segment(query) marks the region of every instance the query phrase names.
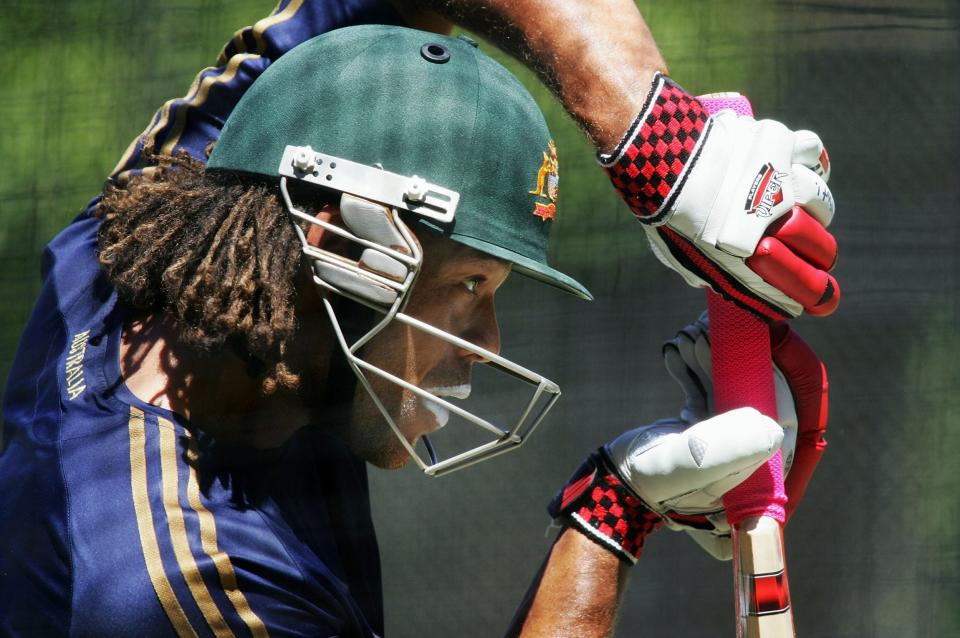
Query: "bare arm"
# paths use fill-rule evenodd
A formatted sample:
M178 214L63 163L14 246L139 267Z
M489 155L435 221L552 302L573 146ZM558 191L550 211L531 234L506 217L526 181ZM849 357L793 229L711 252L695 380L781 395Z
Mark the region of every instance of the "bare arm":
M627 583L629 567L610 552L575 530L566 527L562 532L547 558L545 564L531 586L507 633L509 637L520 636L524 638L563 638L567 637L588 638L612 636L619 601Z
M642 107L655 71L667 72L666 65L642 16L632 0L557 1L553 0L394 0L403 10L412 11L418 9L432 11L485 37L536 72L601 151L612 150Z

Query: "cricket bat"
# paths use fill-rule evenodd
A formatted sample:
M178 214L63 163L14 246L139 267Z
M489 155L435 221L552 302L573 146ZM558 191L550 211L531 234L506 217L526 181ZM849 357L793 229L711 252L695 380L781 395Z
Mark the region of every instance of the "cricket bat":
M736 620L736 635L740 638L791 638L795 636L786 567L782 525L775 517L764 515L742 520L733 526L733 556ZM740 407L749 406L772 418L777 419L769 330L766 322L713 292L707 291L710 326L715 411L719 413ZM765 497L772 500L777 480L782 494L783 482L781 456L779 452L744 484L724 495L725 504L732 499L745 499L763 505ZM752 108L746 97L730 93L702 96L697 99L712 113L727 107L743 115L752 115Z

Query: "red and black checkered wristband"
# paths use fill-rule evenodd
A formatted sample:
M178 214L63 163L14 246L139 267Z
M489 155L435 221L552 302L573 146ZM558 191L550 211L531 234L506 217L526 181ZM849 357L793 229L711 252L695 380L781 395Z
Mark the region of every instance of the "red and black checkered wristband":
M652 88L640 113L614 151L609 154L600 154L598 158L616 188L635 215L642 223L655 224L663 222L696 160L709 131L709 116L701 103L667 77L657 73L654 78Z
M604 450L600 448L585 461L556 495L548 506L548 512L555 519L561 519L626 562L635 564L641 554L645 537L657 529L663 523L658 515L649 510L643 503L619 478Z

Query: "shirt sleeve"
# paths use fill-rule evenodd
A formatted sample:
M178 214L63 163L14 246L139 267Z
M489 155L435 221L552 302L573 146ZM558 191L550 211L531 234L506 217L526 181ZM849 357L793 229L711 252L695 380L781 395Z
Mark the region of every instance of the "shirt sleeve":
M170 155L182 151L201 161L205 161L211 144L216 141L225 121L248 88L272 62L297 45L315 36L343 27L359 24L402 24L401 17L387 0L281 0L269 16L236 31L232 39L223 46L214 64L198 72L185 96L169 100L157 110L146 129L131 143L110 175L110 180L122 185L134 175L151 170L150 154Z

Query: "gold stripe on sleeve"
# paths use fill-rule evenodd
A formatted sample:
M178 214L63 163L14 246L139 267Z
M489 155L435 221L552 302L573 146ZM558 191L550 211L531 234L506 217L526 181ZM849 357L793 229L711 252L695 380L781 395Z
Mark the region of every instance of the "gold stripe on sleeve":
M194 93L201 81L203 74L216 67L206 67L196 75L186 96L169 100L164 103L159 111L160 116L155 123L151 122L137 138L130 144L111 174L112 177L119 178L122 182L126 172L122 175L118 174L130 159L138 141L144 139L144 150L154 145L157 134L166 126L169 120L171 108L176 101L186 99Z
M134 152L138 143L143 135L150 129L148 125L148 129L139 135L131 142L110 174L111 177L118 177L118 175L128 163Z
M172 423L162 418L158 418L162 479L163 499L171 541L180 571L192 595L214 635L218 638L233 638L234 634L225 621L204 582L189 545L183 512L179 500L178 455L176 443L176 432Z
M169 154L179 141L183 131L188 110L192 107L198 107L205 102L212 86L216 84L230 82L235 76L241 63L246 60L260 57L266 49L266 43L263 38L264 32L273 26L287 21L293 17L303 4L304 0L292 0L288 6L282 11L257 21L253 26L251 31L256 44L256 53L238 53L232 56L228 62L222 58L217 62L222 65L226 61L226 66L222 73L204 78L195 94L196 82L189 93L188 103L177 110L175 123L167 140L160 151L164 154ZM238 49L242 49L242 30L234 36L235 41L239 38ZM196 80L201 80L199 74Z
M172 154L174 148L179 141L185 126L186 119L190 108L202 105L206 100L210 90L216 84L228 83L234 78L239 69L240 64L247 60L261 57L253 54L239 54L233 56L220 74L206 77L201 81L198 91L189 101L178 108L175 115L175 122L166 141L160 150L160 154Z
M297 12L303 4L303 0L292 0L290 3L282 12L274 14L262 19L255 23L252 30L253 36L257 44L257 52L261 54L266 51L266 43L263 38L263 34L266 30L275 25L286 21L292 18ZM279 2L275 10L280 7Z
M131 157L138 141L143 139L145 148L152 147L156 141L156 137L169 123L174 103L181 100L187 101L175 109L175 121L167 141L158 152L165 154L170 154L181 137L188 109L203 104L211 85L216 83L229 82L235 75L240 62L247 59L258 57L266 50L266 43L262 36L266 30L275 25L290 19L299 11L305 0L292 0L286 8L276 13L283 1L280 1L269 16L256 22L252 27L246 27L235 32L233 39L238 51L228 62L226 55L227 47L223 48L218 57L217 66L204 68L195 77L185 96L166 101L161 107L157 121L148 125L144 131L131 143L111 173L112 177L124 181L127 172L120 173ZM249 28L256 43L256 54L242 53L245 49L242 34ZM204 73L224 66L228 67L219 74L204 78Z
M252 609L243 593L239 588L234 570L227 554L219 550L214 515L201 503L199 486L195 472L192 467L188 476L187 492L190 505L198 515L202 547L215 565L224 591L238 614L255 638L270 638L263 622ZM195 459L199 457L195 439L189 435L189 455Z
M145 145L145 149L154 146L157 136L169 122L171 111L175 102L182 100L190 100L195 94L204 78L203 74L218 67L206 67L197 74L185 96L168 100L161 108L161 117L154 126L148 128L144 133L146 138ZM178 115L185 109L186 104L181 104L176 111ZM162 149L154 149L154 152L162 153ZM166 143L163 148L167 148ZM177 137L179 140L179 133Z
M133 504L136 516L141 547L150 579L154 589L163 608L178 635L182 638L187 637L197 638L197 634L191 625L177 599L164 570L154 526L147 485L146 442L143 411L131 406L128 426L130 445L131 483Z
M222 49L218 57L218 66L225 65L228 59L227 52L231 42L235 47L237 52L246 52L247 50L243 35L249 28L251 30L255 27L246 26L235 31L231 41L226 44ZM269 17L277 13L283 1L279 0L277 4L268 15ZM256 38L258 47L260 46L261 39Z

